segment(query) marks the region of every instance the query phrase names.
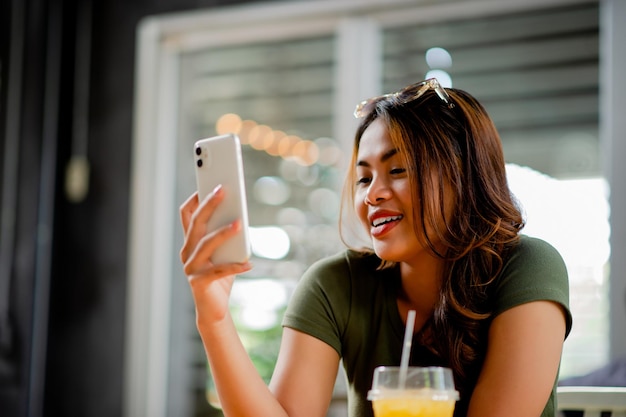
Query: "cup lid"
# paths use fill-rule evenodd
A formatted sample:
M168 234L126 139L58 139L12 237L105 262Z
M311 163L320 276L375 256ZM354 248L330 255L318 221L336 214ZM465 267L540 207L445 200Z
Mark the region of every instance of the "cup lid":
M401 396L413 398L424 397L430 398L434 400L452 400L457 401L459 398L459 393L455 388L453 376L451 369L443 367L432 366L428 367L411 366L403 369L395 366L380 366L374 369L373 379L371 389L368 393L368 400L384 397L392 398Z
M429 388L407 389L381 388L383 389L372 389L368 391L367 399L371 401L383 398L396 398L400 397L419 398L424 398L436 401L458 401L460 397L458 391L454 390L438 390Z

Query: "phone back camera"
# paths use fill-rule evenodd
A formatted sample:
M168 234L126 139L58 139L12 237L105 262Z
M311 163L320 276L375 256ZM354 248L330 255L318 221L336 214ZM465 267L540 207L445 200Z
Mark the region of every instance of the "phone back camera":
M199 155L197 156L201 155L202 151L201 147L199 146L197 147L196 147L195 151L196 155Z
M202 159L198 159L197 161L197 165L198 167L202 167L203 163Z

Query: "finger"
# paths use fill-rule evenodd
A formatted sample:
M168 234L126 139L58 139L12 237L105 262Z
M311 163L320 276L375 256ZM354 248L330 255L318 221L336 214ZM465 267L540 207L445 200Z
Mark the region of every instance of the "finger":
M232 237L241 230L241 220L236 220L228 225L220 228L215 231L205 235L195 245L191 246L191 240L187 239L181 251L181 258L185 266L184 271L186 275L192 275L193 271L205 269L208 265L212 265L211 258L216 249L224 243L228 239ZM190 256L186 257L187 253Z
M179 208L179 213L184 235L184 241L179 255L183 265L186 261L190 252L189 247L195 243L189 241L190 227L191 220L193 213L197 210L199 203L198 193L194 192Z
M199 284L200 285L207 279L211 281L226 277L244 273L252 269L252 265L248 262L239 264L235 263L227 264L213 265L201 270L195 272L195 273L188 276L189 281L192 286Z
M198 193L194 192L179 208L180 218L184 233L186 234L189 227L190 220L193 213L198 207L199 203Z
M197 255L200 260L204 259L212 262L211 258L216 250L221 246L229 239L235 236L241 229L241 220L235 220L235 221L224 227L218 229L212 233L203 237L202 244L197 245Z
M203 200L199 202L198 208L194 212L190 220L192 222L198 222L204 224L208 222L213 213L217 207L222 201L224 197L224 191L222 186L218 184L218 186L214 188L212 192L207 195Z
M181 219L184 226L186 222L185 235L185 241L180 253L181 261L185 262L187 258L192 252L198 243L206 234L206 225L212 215L217 207L222 201L224 196L221 186L218 186L203 200L199 202L196 193L196 203L193 203L193 196L189 205L183 205L183 209L181 213Z
M223 201L224 195L222 187L218 186L204 199L200 201L196 210L194 210L189 220L188 234L185 238L196 241L206 234L206 225L218 206Z

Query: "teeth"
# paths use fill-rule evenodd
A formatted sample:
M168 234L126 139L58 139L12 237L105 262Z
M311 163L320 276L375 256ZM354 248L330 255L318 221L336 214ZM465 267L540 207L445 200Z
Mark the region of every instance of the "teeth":
M372 224L375 227L379 226L385 223L397 220L399 220L403 217L401 216L390 216L388 217L383 217L375 219Z

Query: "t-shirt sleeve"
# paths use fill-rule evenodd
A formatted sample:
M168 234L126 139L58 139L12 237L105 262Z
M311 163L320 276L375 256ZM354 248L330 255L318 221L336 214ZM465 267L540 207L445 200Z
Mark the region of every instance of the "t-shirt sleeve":
M311 266L300 279L290 300L282 322L283 326L297 330L317 338L331 346L341 355L341 341L346 325L349 311L351 287L350 280L350 269L345 255L338 255L319 261Z
M528 302L544 300L556 302L562 306L566 316L566 338L570 331L572 324L572 317L569 308L569 286L567 269L562 257L556 249L548 243L542 240L526 236L522 236L520 243L510 258L505 264L495 289L493 317L511 308Z

